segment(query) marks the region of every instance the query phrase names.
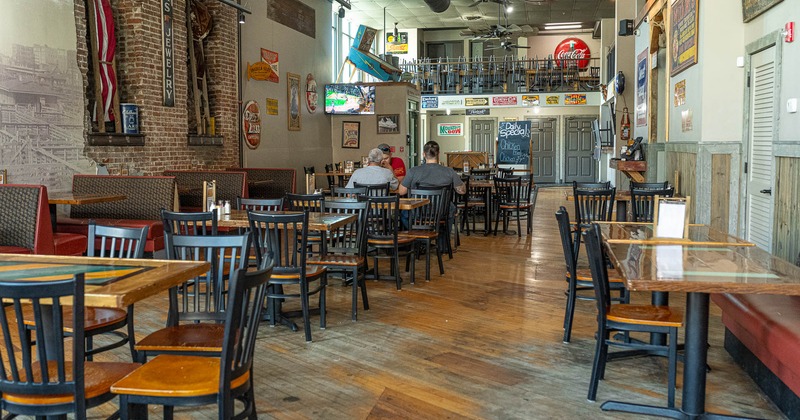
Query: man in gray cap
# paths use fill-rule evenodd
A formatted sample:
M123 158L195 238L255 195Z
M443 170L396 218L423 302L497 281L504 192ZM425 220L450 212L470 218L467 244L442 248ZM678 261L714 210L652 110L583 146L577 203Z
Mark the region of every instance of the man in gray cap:
M399 182L392 172L392 171L381 166L385 154L379 148L371 149L368 155L368 166L355 170L349 180L346 186L348 188L353 188L355 183L371 185L378 184L384 184L388 182L391 190L395 190L399 187Z
M391 169L398 181L402 183L403 180L406 175L406 168L403 159L392 157L392 153L391 148L388 144L382 143L376 147L384 153L384 159L382 163L383 168Z

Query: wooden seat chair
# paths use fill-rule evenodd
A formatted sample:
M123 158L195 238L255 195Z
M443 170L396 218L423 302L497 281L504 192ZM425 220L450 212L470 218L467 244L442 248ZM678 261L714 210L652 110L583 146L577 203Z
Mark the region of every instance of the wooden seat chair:
M577 260L581 237L575 234L570 228L569 215L565 207L561 206L556 215L563 250L566 264L566 272L565 276L568 286L566 293L567 298L565 309L563 343L569 343L571 339L571 332L574 315L576 300L595 300L594 295L588 296L579 292L594 289L590 268L578 268ZM627 303L629 296L623 280L614 272L609 274L610 290L620 293L618 297L611 299L617 301Z
M287 194L285 198L285 202L287 210L294 211L323 212L325 205L325 196L321 194ZM308 232L308 250L311 254L319 256L322 251L322 242L325 235L320 232ZM316 245L316 250L313 249Z
M331 190L335 187L342 187L345 185L340 185L336 182L335 177L334 175L328 175L327 174L326 179L328 183L328 190ZM330 173L334 172L334 165L332 164L326 164L325 167L325 171L326 173Z
M236 208L240 210L253 211L279 211L283 210L283 198L268 199L246 198L237 197Z
M166 354L159 355L111 386L112 392L120 396L120 412L122 420L147 418L147 404L164 405L164 418L171 420L174 406L192 406L218 404L219 419L257 418L253 379L253 360L258 329L271 268L255 271L238 270L231 278L224 317L222 349L218 357ZM243 404L242 412L235 413L235 400Z
M217 209L209 212L174 212L163 209L161 211L161 218L163 223L165 238L167 234L182 235L196 235L205 236L218 234L218 224Z
M355 188L365 188L367 192L366 193L367 196L388 196L390 192L390 183L380 184L363 184L355 182L353 184Z
M504 178L508 177L513 176L513 169L511 168L502 168L498 167L496 176L500 178Z
M674 193L674 188L662 189L635 189L631 188L631 201L632 221L637 222L654 222L655 197L672 197Z
M531 176L513 176L504 178L495 178L495 186L497 205L497 213L495 217L495 226L494 233L496 236L500 219L503 218L503 233L507 232L509 221L512 216L516 219L518 237L521 237L521 217L524 213L526 217L527 225L526 230L529 235L532 233L532 216L534 203L531 198L538 193L533 185Z
M471 168L469 174L472 179L479 180L486 180L491 178L491 168Z
M415 266L415 253L414 246L416 239L410 236L400 235L400 221L399 198L396 194L389 196L380 196L362 197L358 199L369 201L369 207L367 225L368 256L373 257L373 274L375 279L380 279L378 260L383 259L389 259L392 276L396 283L397 291L402 289L402 280L400 273L399 257L403 256L410 259L410 281L413 285L415 278L414 274Z
M325 267L317 265L307 266L308 226L308 210L301 213L282 214L248 213L249 223L256 249L256 253L260 267L268 263L273 265L273 272L267 293L267 304L269 311L269 318L272 325L283 318L280 311L281 303L286 299L299 299L306 342L312 342L310 323L310 296L317 294L319 298L318 303L320 314L320 329L326 329L326 292L327 280ZM286 286L296 286L299 290L286 291ZM311 287L311 283L316 283L315 287Z
M594 287L598 314L598 329L596 337L596 348L588 395L589 401L595 401L599 379L604 379L606 363L613 355L608 352L609 345L621 346L630 349L659 351L668 353L668 389L667 404L670 409L675 407L675 396L678 329L683 326L683 316L680 310L667 306L620 304L612 304L610 297L611 288L608 276L606 259L601 241L600 230L598 224L593 224L583 232ZM633 340L619 341L611 339L611 333L616 331L628 333L632 332L655 333L666 334L668 345L659 345L640 342Z
M469 220L472 219L472 230L476 230L476 226L475 215L483 213L485 217L488 215L490 196L491 190L483 187L476 187L472 185L471 180L476 178L469 176L463 178L466 188L466 194L463 195L463 212L461 222L461 226L468 237L470 234ZM489 224L489 220L485 218L484 224ZM489 229L488 225L484 229Z
M327 269L327 273L339 271L343 271L345 276L350 273L352 281L352 320L357 321L357 307L358 291L360 287L364 309L369 310L366 284L365 280L367 267L366 252L367 248L366 237L366 229L368 205L367 201L351 203L346 202L326 201L325 206L325 212L339 214L353 214L357 216L355 220L328 233L327 238L326 255L308 259L307 264L313 266L323 266Z
M136 343L135 348L139 362L145 362L150 356L164 353L183 354L217 355L222 351L223 329L222 323L225 317L225 297L228 292L229 281L236 270L243 270L247 267L251 234L234 235L200 236L177 235L170 233L165 236L165 246L168 260L205 261L210 263L210 269L205 273L169 290L169 306L166 327L151 333Z
M135 370L139 365L134 363L100 362L85 361L84 312L84 274L77 274L72 279L40 282L12 281L0 282L0 298L4 303L4 310L0 310L0 328L2 355L0 359L0 408L7 414L6 418L22 415L43 418L47 416L64 416L73 412L76 419L87 419L86 410L109 401L115 397L110 391L110 385ZM27 326L19 322L25 310L30 307L36 344L28 336ZM67 323L72 326L73 338L66 338L62 330ZM65 301L71 302L71 309L61 304Z
M411 189L408 193L408 198L425 199L430 200L429 204L411 210L409 218L409 230L402 233L402 235L409 236L416 239L416 241L424 245L426 258L425 279L430 281L430 260L431 252L435 249L438 261L440 275L444 275L444 270L442 258L442 248L439 243L440 233L440 224L445 206L449 209L450 201L445 201L446 195L445 188L439 189ZM435 248L431 248L432 242Z
M367 188L363 187L354 187L350 188L342 187L334 187L331 193L332 197L350 197L355 198L361 195L367 195Z
M611 221L612 217L616 191L616 187L604 188L605 183L593 183L579 184L573 181L573 196L575 205L576 231L580 232L584 228L589 226L592 222L599 221Z
M440 235L438 243L443 252L447 252L449 260L453 258L453 247L451 241L451 236L455 230L456 243L460 245L459 233L457 227L453 229L455 222L458 199L456 196L460 196L460 194L456 194L452 183L445 185L432 184L421 182L414 188L424 190L437 190L442 189L444 192L443 200L448 203L453 203L445 206L445 210L441 213L440 230Z

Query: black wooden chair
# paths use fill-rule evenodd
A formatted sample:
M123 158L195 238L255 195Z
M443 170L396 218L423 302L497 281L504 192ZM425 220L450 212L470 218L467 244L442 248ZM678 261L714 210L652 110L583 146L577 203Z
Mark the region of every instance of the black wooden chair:
M491 169L489 168L474 168L470 170L470 177L471 177L476 180L486 180L491 178Z
M632 221L637 222L654 222L655 197L672 197L674 193L674 188L662 189L635 189L631 188L631 201Z
M500 219L503 218L503 232L506 234L510 218L513 217L516 219L518 236L521 237L521 217L524 213L527 223L526 231L530 235L532 232L532 223L533 203L531 200L534 189L531 176L513 176L515 177L495 178L495 186L497 205L497 213L495 217L495 226L494 233L496 236Z
M355 188L365 188L367 192L366 193L367 196L388 196L390 191L390 183L380 184L362 184L355 182L353 184Z
M342 272L345 279L349 273L352 283L352 321L357 320L357 303L358 289L361 289L364 311L369 309L366 284L365 280L367 267L366 250L367 252L366 230L368 203L363 201L352 203L346 202L326 201L324 210L329 213L340 214L353 214L357 216L356 220L327 233L327 254L316 258L309 258L306 264L314 266L323 266L327 269L327 273L336 272Z
M615 187L607 188L602 188L606 183L592 184L583 184L580 187L578 183L573 182L573 195L575 206L576 230L579 232L593 222L598 221L611 221L612 217L616 191Z
M84 310L84 274L77 274L70 280L36 282L16 281L0 282L0 299L4 304L0 314L0 329L2 336L0 343L3 353L0 363L0 408L7 414L6 418L22 415L43 418L47 416L64 416L73 412L76 419L87 419L86 410L109 401L115 396L110 392L111 384L127 375L140 365L134 363L102 362L85 361ZM23 318L25 309L30 307L36 344L29 337L28 325L17 321ZM72 325L72 338L66 338L62 331L66 325ZM62 305L62 301L71 301L72 307Z
M369 206L367 226L368 255L373 258L373 272L375 279L381 279L378 263L379 259L389 259L392 276L396 283L397 291L402 289L402 280L400 276L399 259L402 256L410 259L410 281L413 285L415 278L414 274L415 266L415 238L400 234L400 220L399 197L395 195L387 196L361 197L359 199L369 201Z
M354 187L350 188L342 187L334 187L331 193L332 197L349 197L356 198L360 195L366 195L368 190L364 187Z
M498 167L496 176L500 178L504 178L508 177L513 176L513 169L511 168L502 168Z
M164 228L165 238L167 234L183 235L198 235L202 236L213 235L217 235L218 231L218 220L217 209L210 212L174 212L161 209L161 216Z
M599 379L604 379L606 363L614 354L609 354L607 346L612 345L638 350L666 352L668 356L668 389L667 404L669 408L674 408L676 374L678 329L683 325L683 317L680 310L666 306L619 304L612 304L610 296L611 289L607 271L606 259L601 241L600 230L598 224L592 224L583 232L585 245L589 261L598 312L598 330L596 336L596 348L588 395L589 401L595 401ZM667 345L650 344L633 340L620 341L611 339L611 334L616 331L627 333L634 332L666 334Z
M644 190L662 190L670 188L668 181L660 182L644 182L642 183L634 181L630 181L630 186L631 190L635 189Z
M571 332L574 315L576 300L595 300L594 295L588 296L579 292L594 289L591 272L589 268L578 268L577 258L581 237L573 232L570 227L569 215L565 207L561 206L556 214L566 266L565 278L568 285L566 293L567 298L565 309L563 343L569 343L571 339ZM623 280L614 272L609 274L609 282L611 290L619 293L619 297L613 298L613 300L628 303L628 294Z
M466 188L466 194L462 195L463 211L461 222L461 227L465 230L466 236L470 235L469 221L472 220L472 230L476 230L476 224L475 217L481 213L484 217L484 229L489 232L490 226L490 221L488 220L491 192L491 188L487 187L476 187L472 181L474 179L471 175L462 180L464 180Z
M425 279L430 281L430 258L431 252L435 249L439 265L440 275L444 275L444 270L442 258L442 247L439 243L442 214L450 206L450 202L446 201L446 191L444 187L440 189L410 189L408 195L409 198L426 199L430 201L427 205L411 210L409 218L409 230L402 233L403 235L412 237L423 244L425 249L426 261ZM435 248L431 248L432 242Z
M220 419L256 418L253 372L253 360L258 329L271 268L248 272L239 269L231 278L224 316L223 335L220 354L215 357L167 354L157 356L112 386L112 392L120 396L120 411L122 419L132 419L147 418L147 404L164 405L164 418L172 419L172 407L217 404ZM241 412L235 413L235 403L238 399L242 404Z
M317 293L319 297L318 306L320 313L320 329L326 329L326 269L322 266L307 266L308 226L308 211L300 213L286 214L269 214L249 212L248 216L259 265L273 264L273 273L269 283L267 294L270 321L272 325L284 318L280 308L285 299L299 299L300 303L306 342L311 342L309 297ZM299 290L285 290L287 286L296 286ZM315 287L311 288L313 282L317 283Z
M251 235L241 235L193 236L169 234L165 235L165 246L168 260L205 261L210 263L210 269L202 275L189 280L169 290L169 306L166 327L151 333L138 342L135 347L139 362L145 362L149 356L166 353L205 355L217 355L222 351L223 329L222 323L225 317L225 297L228 293L229 282L236 270L243 270L247 267Z
M285 198L285 202L287 210L294 211L323 212L325 205L325 196L321 194L287 194ZM325 234L321 232L308 232L307 239L308 251L312 254L320 256L322 252L322 241L324 240ZM318 248L314 251L314 245Z
M236 206L237 209L251 211L279 211L283 210L283 198L268 199L250 198L245 198L237 197Z
M345 185L340 185L336 182L335 177L334 175L326 175L326 179L328 184L328 190L331 190L335 187L342 187ZM325 167L325 171L326 173L330 173L334 172L334 165L332 164L326 164Z

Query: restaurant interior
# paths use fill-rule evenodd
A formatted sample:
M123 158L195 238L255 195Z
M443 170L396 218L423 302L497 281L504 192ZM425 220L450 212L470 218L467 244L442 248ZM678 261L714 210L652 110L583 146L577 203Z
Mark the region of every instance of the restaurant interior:
M800 230L792 214L800 205L800 119L797 113L799 51L794 32L799 0L744 0L725 6L698 0L143 0L28 0L4 3L0 15L0 354L0 415L4 418L272 418L524 419L539 418L800 418Z

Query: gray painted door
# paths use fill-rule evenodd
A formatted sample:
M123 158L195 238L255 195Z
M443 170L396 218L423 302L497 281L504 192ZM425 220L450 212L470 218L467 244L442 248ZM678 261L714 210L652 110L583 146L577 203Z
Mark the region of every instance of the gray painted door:
M473 120L471 122L471 140L470 145L472 151L476 151L487 152L488 155L493 155L495 135L494 126L495 125L494 120Z
M553 118L536 118L531 120L531 133L532 141L531 150L533 166L532 171L534 182L539 183L555 183L557 170L556 157L556 125L557 119Z
M773 165L772 146L776 130L775 117L779 112L776 108L775 63L775 46L754 54L751 58L750 79L749 128L748 132L749 142L748 153L749 169L747 173L746 213L746 239L771 253L773 231L773 202L771 193L773 174Z
M594 182L596 179L596 162L593 157L594 147L594 142L591 133L592 118L584 118L568 117L566 121L565 144L565 183L571 183L572 181L583 182Z

